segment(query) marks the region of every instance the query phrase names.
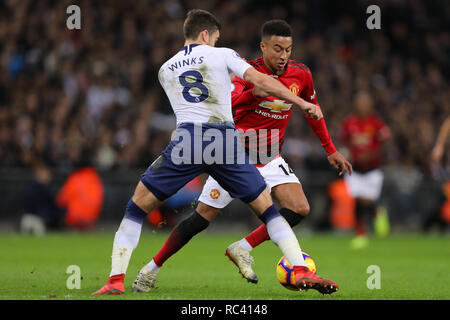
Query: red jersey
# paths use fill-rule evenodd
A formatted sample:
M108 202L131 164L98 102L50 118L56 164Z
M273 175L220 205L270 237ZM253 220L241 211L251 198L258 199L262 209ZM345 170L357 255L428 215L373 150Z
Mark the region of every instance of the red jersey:
M234 120L236 128L246 132L250 129L256 130L259 142L257 147L259 152L261 148L261 142L267 143L267 150L271 151L271 139L277 139L279 146L278 151L280 151L284 141L285 130L291 115L293 103L278 98L273 96L262 98L255 97L252 92L254 85L236 76L233 82L235 88L232 93L232 104L234 115ZM262 56L261 58L248 62L258 71L272 76L278 80L295 94L307 101L318 105L311 72L308 67L293 60L288 60L285 72L279 76L274 75L264 64ZM310 126L320 140L323 147L328 155L337 152L328 131L324 119L316 120L306 115L305 116ZM252 144L246 139L245 144L247 150L253 148ZM274 133L277 136L271 136L271 129L277 129L278 134ZM261 129L267 129L267 136L263 133L261 133ZM278 154L271 157L278 156Z
M386 124L378 117L374 115L371 115L364 118L359 118L356 116L350 116L344 121L341 139L349 147L351 155L353 166L355 170L365 172L379 167L382 161L381 154L381 149L382 143L390 137L390 130Z

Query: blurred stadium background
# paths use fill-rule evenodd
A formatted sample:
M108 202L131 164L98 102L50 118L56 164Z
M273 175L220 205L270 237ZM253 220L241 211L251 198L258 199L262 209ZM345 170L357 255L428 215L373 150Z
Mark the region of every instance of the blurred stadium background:
M183 46L182 25L186 12L194 7L212 11L224 25L218 45L234 48L244 57L251 59L259 56L260 27L267 20L277 18L288 20L294 31L294 46L291 58L308 65L312 71L318 96L332 138L341 152L339 139L342 120L352 112L354 94L363 89L371 92L377 112L391 128L394 137L386 144L383 168L386 174L381 203L388 211L393 230L423 231L437 215L441 215L444 201L443 184L448 179L449 151L440 164L430 162L430 153L443 120L450 114L450 7L446 1L393 0L379 1L253 1L187 1L111 0L105 1L5 0L0 2L0 195L0 224L3 230L17 230L22 216L30 211L29 203L41 191L42 200L57 194L74 168L89 163L100 176L103 187L96 195L101 199L97 228L108 225L117 226L140 175L159 154L170 138L176 123L170 105L157 80L157 71L162 63ZM345 223L333 221L330 185L338 179L337 173L330 167L318 140L300 112L293 112L283 150L285 157L301 181L311 206L311 213L303 226L313 230L351 230L352 224L347 207ZM226 208L211 227L238 225L254 226L258 222L239 201ZM163 211L172 222L177 220L201 188L201 181L183 190L174 201L175 212ZM73 3L81 7L81 30L68 30L66 8ZM368 30L366 9L371 3L381 7L381 30ZM44 201L44 212L52 211Z

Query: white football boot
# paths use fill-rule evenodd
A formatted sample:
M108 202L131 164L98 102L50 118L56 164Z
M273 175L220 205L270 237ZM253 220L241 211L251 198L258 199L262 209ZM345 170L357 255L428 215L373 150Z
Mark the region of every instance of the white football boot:
M154 288L157 281L156 277L158 273L150 271L145 265L139 272L134 282L133 281L132 290L134 292L147 292L151 289Z
M238 267L239 271L244 278L249 282L257 284L258 278L252 268L252 264L254 264L254 259L247 250L240 248L236 243L232 243L226 250L225 255Z

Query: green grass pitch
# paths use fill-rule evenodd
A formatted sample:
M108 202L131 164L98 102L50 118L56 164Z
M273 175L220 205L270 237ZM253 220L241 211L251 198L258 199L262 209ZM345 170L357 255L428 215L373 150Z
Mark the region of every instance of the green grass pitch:
M91 296L92 292L100 288L105 282L110 270L110 258L114 233L54 233L40 238L15 234L0 234L0 272L2 276L0 291L0 300L58 299L63 300L72 299L95 300L105 299L224 300L291 300L390 299L450 299L450 237L437 235L394 235L382 239L372 238L368 248L358 251L349 250L350 237L330 234L315 234L304 238L297 232L303 250L315 258L319 275L332 279L340 285L340 291L330 296L324 296L313 290L306 292L289 291L281 286L276 279L275 266L282 254L272 242L266 242L253 251L256 264L254 268L259 277L258 285L248 283L238 274L237 269L223 254L227 245L241 238L243 234L227 234L207 231L195 237L184 248L165 263L158 276L157 288L147 293L132 293L131 285L139 269L152 258L163 243L169 233L144 230L140 242L132 257L126 279L126 294L121 296ZM66 269L71 265L79 265L81 272L81 288L69 290L65 285L69 276ZM372 275L366 272L370 265L379 265L381 273L381 289L367 289L367 279Z

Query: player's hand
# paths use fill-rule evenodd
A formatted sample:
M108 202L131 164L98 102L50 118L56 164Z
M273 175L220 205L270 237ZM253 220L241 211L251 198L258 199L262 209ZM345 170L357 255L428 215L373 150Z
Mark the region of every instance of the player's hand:
M339 176L340 176L344 175L348 171L350 176L352 173L352 166L350 162L340 153L337 151L332 154L328 156L328 160L332 167L336 169L340 169Z
M252 89L252 93L255 97L260 98L264 98L269 96L271 95L262 89L262 88L256 86Z
M323 115L320 107L314 104L307 102L303 100L302 104L300 106L303 112L307 115L311 117L315 120L319 120L323 118Z

